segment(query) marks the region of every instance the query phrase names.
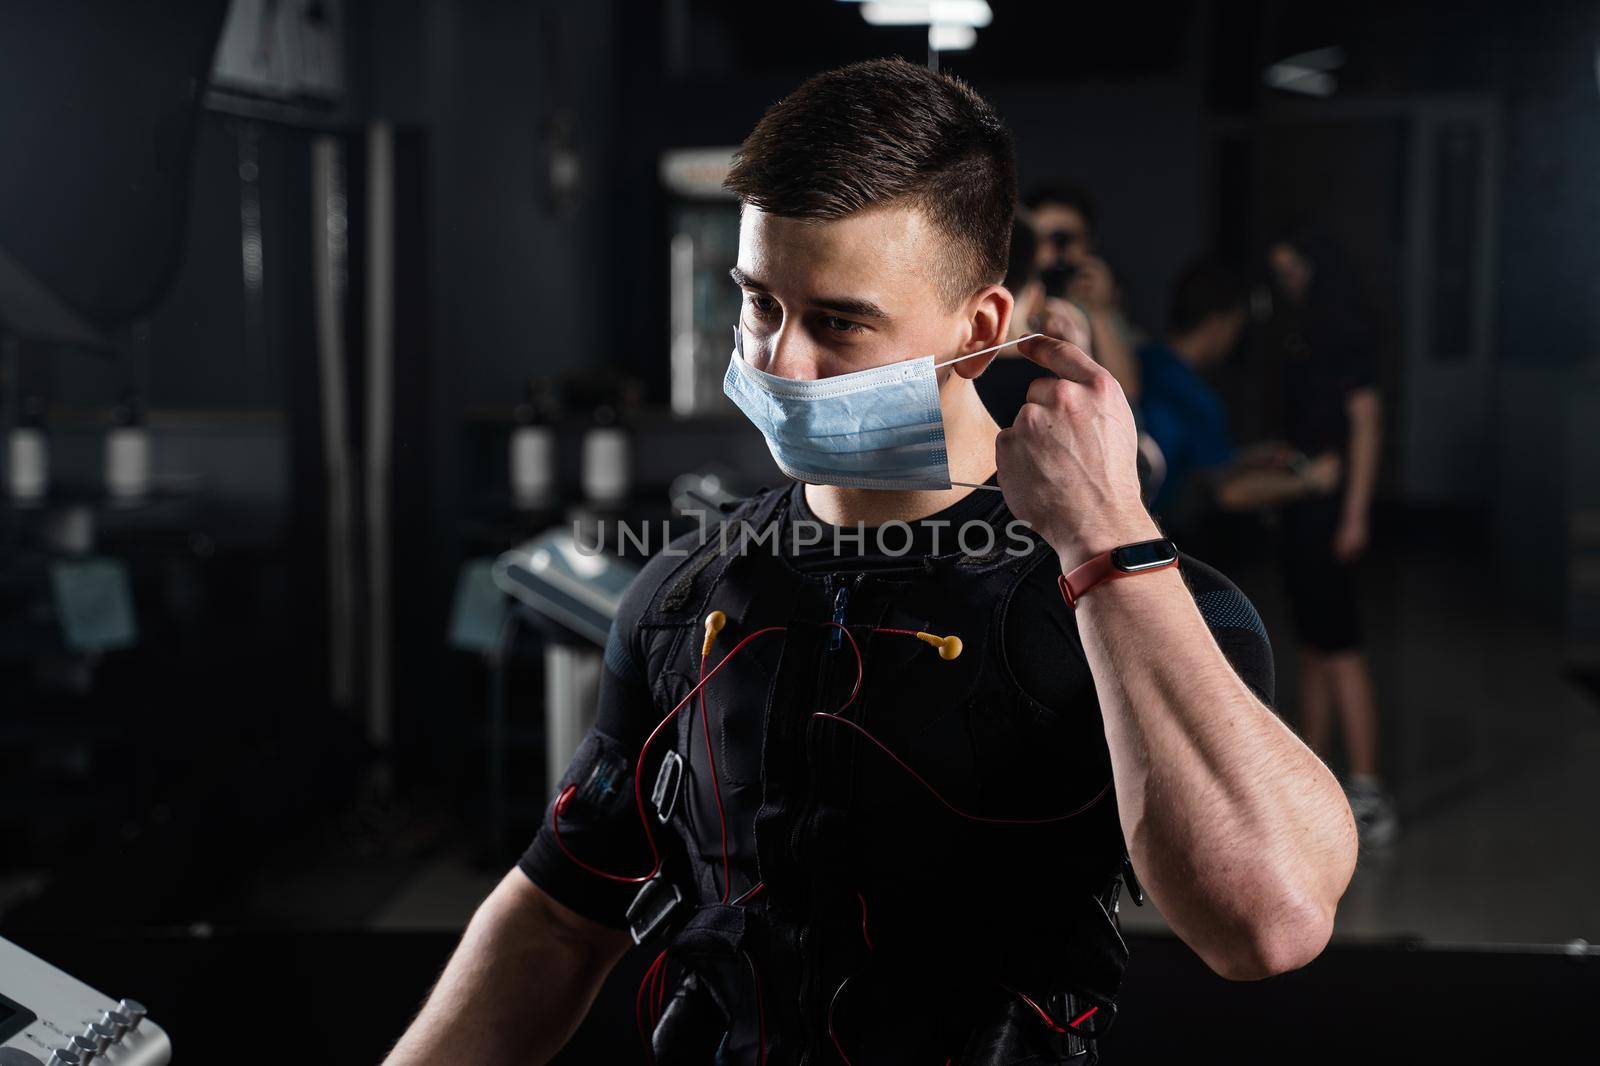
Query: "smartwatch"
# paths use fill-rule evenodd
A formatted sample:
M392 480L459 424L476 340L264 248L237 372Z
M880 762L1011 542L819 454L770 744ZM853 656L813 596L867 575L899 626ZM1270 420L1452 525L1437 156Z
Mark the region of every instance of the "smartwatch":
M1096 555L1073 569L1070 574L1058 574L1058 585L1067 604L1075 609L1080 598L1091 589L1105 581L1168 568L1178 565L1178 550L1170 539L1160 538L1121 545Z

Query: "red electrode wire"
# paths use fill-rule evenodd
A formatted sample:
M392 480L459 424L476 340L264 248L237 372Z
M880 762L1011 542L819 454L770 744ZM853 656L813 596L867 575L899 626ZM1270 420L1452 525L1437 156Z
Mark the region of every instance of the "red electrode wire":
M595 875L614 882L639 884L651 880L661 869L662 857L656 846L649 824L642 793L642 775L637 771L649 747L660 733L676 716L730 660L750 642L763 635L787 630L785 626L770 626L754 631L738 642L656 726L644 741L636 761L634 784L637 812L655 863L647 874L634 876L614 874L594 867L573 854L559 834L559 818L578 786L569 783L552 806L550 822L554 839L562 852L579 867Z
M705 698L705 655L700 660L700 677L697 685L699 709L714 795L720 826L723 867L723 883L720 901L727 904L731 887L727 821L724 807L720 796L719 777L714 754L709 726L709 718Z
M847 976L836 989L830 1001L827 1013L827 1032L840 1058L846 1066L853 1066L852 1062L839 1039L835 1030L833 1021L835 1008L840 994L848 984L851 978Z
M1054 1033L1073 1033L1077 1035L1087 1035L1077 1032L1079 1025L1098 1011L1099 1006L1092 1006L1064 1027L1058 1023L1028 995L1009 986L1003 986L1033 1011Z
M847 977L840 984L831 998L827 1014L827 1030L839 1056L847 1066L853 1066L834 1028L833 1019L836 1005L840 995L851 978ZM869 951L874 951L868 928L867 911L867 904L863 893L858 890L857 895L862 914L861 925L863 940Z
M642 792L642 776L638 771L652 742L686 705L698 698L703 736L712 774L713 791L719 817L723 860L722 902L727 903L732 884L725 809L722 802L704 692L706 684L752 641L771 632L786 632L787 626L768 626L746 635L708 672L702 655L696 686L661 719L642 744L635 762L634 787L636 806L653 858L652 870L642 875L619 875L596 868L573 854L560 835L559 819L578 787L573 783L565 787L551 810L551 830L559 849L579 867L601 878L620 883L643 883L655 877L664 862L649 825ZM1041 824L1068 819L1084 812L1102 799L1113 783L1109 782L1094 798L1069 813L1041 818L1000 818L971 814L950 803L931 783L862 726L841 715L858 699L864 676L864 663L858 642L845 624L828 621L827 625L840 630L849 642L856 662L856 676L849 696L834 712L814 711L811 716L842 723L859 733L922 785L948 810L969 821L996 824ZM659 1021L667 985L666 950L662 951L648 968L636 999L636 1017L648 1060L653 1063L653 1050L644 1015L649 1012L651 1027ZM758 1011L761 1064L766 1062L766 1032L762 984L753 958L743 952L751 971ZM836 989L828 1010L828 1032L846 1066L851 1065L833 1029L833 1009L849 978ZM1064 1032L1031 998L1011 989L1055 1031ZM862 909L862 935L868 949L872 950L864 895L857 893ZM870 631L922 638L920 631L888 627L872 627ZM733 901L739 905L756 897L766 888L762 881ZM1069 1025L1074 1027L1097 1011L1094 1006Z
M707 679L704 674L704 656L701 662L701 679L699 685L699 704L707 756L710 763L714 795L719 818L724 872L722 896L722 902L727 904L731 885L731 879L726 814L720 797L719 774L713 753L709 727L709 715L705 704L704 686ZM840 623L829 621L828 625L839 628L850 641L856 662L856 678L849 697L838 710L843 711L851 705L857 697L863 680L864 666L859 647L853 636L845 626ZM755 896L762 886L760 884L740 898L741 903Z
M747 952L741 952L744 956L752 975L754 991L758 1013L759 1060L761 1066L765 1066L766 1060L766 1045L767 1041L762 986L758 971L753 959Z
M696 685L660 721L645 740L636 759L634 779L636 807L655 863L647 874L634 876L620 875L601 870L578 858L566 845L560 833L559 819L578 787L574 784L567 784L552 807L550 822L553 836L560 850L579 867L595 875L614 882L639 884L650 880L661 870L662 858L651 832L642 794L642 776L638 771L650 746L663 729L689 702L702 693L705 686L731 659L753 640L769 633L786 631L786 626L769 626L755 631L741 639L709 672L705 672L702 664L702 675ZM841 630L849 641L856 661L856 677L849 697L838 709L841 713L852 704L859 694L864 672L862 656L855 638L843 624L831 621L825 624ZM724 833L725 869L726 875L726 837Z
M649 1003L651 989L658 972L664 971L667 952L665 948L653 961L645 973L635 999L635 1014L636 1024L643 1044L647 1062L653 1063L652 1031L655 1023L653 1019L647 1026L645 1018L645 1011Z
M948 801L932 784L862 726L835 713L817 711L812 716L831 720L845 725L859 733L915 779L947 809L965 819L979 823L1025 825L1042 824L1065 820L1079 815L1100 801L1111 787L1113 782L1109 780L1093 798L1074 810L1063 814L1036 818L1011 818L983 816L964 811Z

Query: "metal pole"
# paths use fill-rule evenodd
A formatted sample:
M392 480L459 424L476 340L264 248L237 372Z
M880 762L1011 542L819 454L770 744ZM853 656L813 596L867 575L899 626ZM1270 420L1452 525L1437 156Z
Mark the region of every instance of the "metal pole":
M354 533L353 480L349 453L344 325L344 296L348 281L348 206L341 146L335 136L321 135L312 144L313 269L317 351L320 371L324 466L327 477L330 689L333 705L350 708L354 703L356 676L354 618L356 592L352 553Z
M394 312L394 169L392 126L378 122L369 127L367 141L367 332L366 474L365 485L367 554L368 650L368 733L370 742L381 751L392 741L391 670L391 592L389 516L393 412Z

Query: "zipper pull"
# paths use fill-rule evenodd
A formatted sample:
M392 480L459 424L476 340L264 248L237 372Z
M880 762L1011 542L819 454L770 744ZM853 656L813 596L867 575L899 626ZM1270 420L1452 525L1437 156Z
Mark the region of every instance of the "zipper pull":
M835 593L832 620L838 627L845 624L850 588L846 585L841 585ZM837 650L842 646L843 632L840 628L832 628L829 644L829 651Z

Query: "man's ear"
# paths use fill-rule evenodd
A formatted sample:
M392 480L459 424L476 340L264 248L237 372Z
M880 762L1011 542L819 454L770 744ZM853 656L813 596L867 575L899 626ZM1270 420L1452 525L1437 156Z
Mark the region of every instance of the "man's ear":
M951 368L956 374L969 379L975 379L983 373L999 353L990 353L985 355L972 358L954 364Z
M1014 296L1001 285L989 285L976 293L969 299L966 311L970 329L968 342L963 352L978 351L1003 343L1008 337L1011 318L1015 305ZM997 352L954 363L952 369L961 376L974 380L991 364Z

